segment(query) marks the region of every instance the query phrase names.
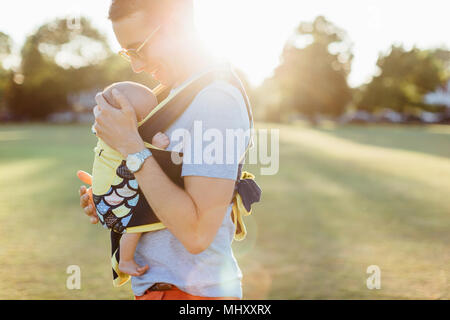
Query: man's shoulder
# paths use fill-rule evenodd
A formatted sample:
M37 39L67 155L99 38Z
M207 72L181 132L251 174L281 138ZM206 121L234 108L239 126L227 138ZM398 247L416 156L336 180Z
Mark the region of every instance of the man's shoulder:
M233 85L228 82L224 80L217 79L208 85L199 92L196 98L205 100L206 99L211 99L226 98L226 96L230 97L236 101L234 102L240 104L245 102L244 98L242 95L241 91Z
M249 120L247 110L244 98L238 88L223 80L215 80L204 88L197 94L188 107L178 120L171 127L168 132L178 128L188 129L192 127L193 123L197 120L213 122L215 126L222 127L237 126L247 130Z
M247 109L244 97L240 90L231 84L223 80L216 80L204 88L199 92L189 107L190 110L196 114L196 118L201 118L210 116L215 118L223 116L226 118L231 117L237 121L241 120L248 123L248 116Z

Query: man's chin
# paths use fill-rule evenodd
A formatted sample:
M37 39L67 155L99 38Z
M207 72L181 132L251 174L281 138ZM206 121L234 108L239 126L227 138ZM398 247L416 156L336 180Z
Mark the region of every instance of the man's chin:
M169 73L167 69L163 69L162 68L154 70L150 71L147 71L147 75L148 73L153 79L157 81L161 84L167 87L169 87L173 85L174 81L171 76L170 71Z
M154 79L164 86L168 87L172 86L173 82L169 77L163 74L157 74L159 75L154 74L153 76L152 74L153 78Z

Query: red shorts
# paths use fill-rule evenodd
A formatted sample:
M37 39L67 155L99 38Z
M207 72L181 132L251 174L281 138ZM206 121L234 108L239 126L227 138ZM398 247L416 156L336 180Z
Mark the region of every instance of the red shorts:
M174 287L168 290L158 291L153 291L147 290L144 295L140 296L135 296L135 300L241 300L236 297L209 297L195 296L185 292L181 290L175 286Z

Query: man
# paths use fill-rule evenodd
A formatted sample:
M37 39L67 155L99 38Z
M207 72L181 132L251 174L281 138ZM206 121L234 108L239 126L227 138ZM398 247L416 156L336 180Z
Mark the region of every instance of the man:
M238 169L238 158L231 164L225 161L227 151L224 148L222 164L216 163L211 164L183 161L182 173L185 189L180 188L169 179L151 156L147 157L135 176L146 199L167 229L146 233L140 238L135 257L137 264L150 267L143 275L132 278L132 289L137 299L242 299L241 279L242 275L231 248L235 227L231 218L231 201ZM176 88L197 75L214 67L214 61L202 47L195 34L192 0L114 0L110 8L110 17L116 37L123 48L122 54L128 55L134 72L145 72L152 75L163 85ZM248 130L250 125L244 99L238 89L223 81L217 80L202 90L180 118L164 133L172 138L168 150L180 143L170 136L179 129L187 129L192 139L203 139L194 133L195 126L200 123L203 130L213 129L220 133L225 140L227 129ZM95 131L99 137L125 157L143 151L145 146L137 130L137 125L133 109L125 97L119 92L115 92L115 98L122 109L113 109L99 94L97 98ZM80 204L93 223L98 222L93 204L85 187L80 187ZM236 154L242 155L249 140L247 135L243 144L244 148L238 148ZM183 143L183 148L194 148L194 142L189 145Z

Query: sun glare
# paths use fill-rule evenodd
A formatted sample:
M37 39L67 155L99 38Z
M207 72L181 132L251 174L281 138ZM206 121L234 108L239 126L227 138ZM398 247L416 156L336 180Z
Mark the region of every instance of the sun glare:
M277 65L280 47L287 38L290 32L282 22L281 17L277 17L273 2L248 0L244 1L230 0L226 1L212 0L197 0L195 4L196 20L197 29L207 48L216 56L228 59L246 73L250 81L254 84L264 78L267 73Z
M353 44L354 59L348 81L351 86L358 86L369 80L376 72L376 62L380 52L387 52L393 43L404 44L408 49L415 45L421 48L450 47L450 42L442 31L449 29L450 23L448 16L449 1L437 0L409 0L406 10L403 1L381 0L348 0L344 1L322 0L313 1L295 0L194 0L197 28L206 45L215 55L227 58L247 75L249 81L256 86L269 76L279 63L279 57L284 45L300 22L312 21L319 15L323 15L331 22L347 31ZM65 1L43 0L37 1L15 0L0 10L0 31L5 32L13 38L15 45L14 54L7 58L4 64L7 68L20 64L20 48L28 35L32 34L37 27L57 17L86 15L101 32L106 34L114 51L119 49L109 22L106 17L111 0L91 0Z

